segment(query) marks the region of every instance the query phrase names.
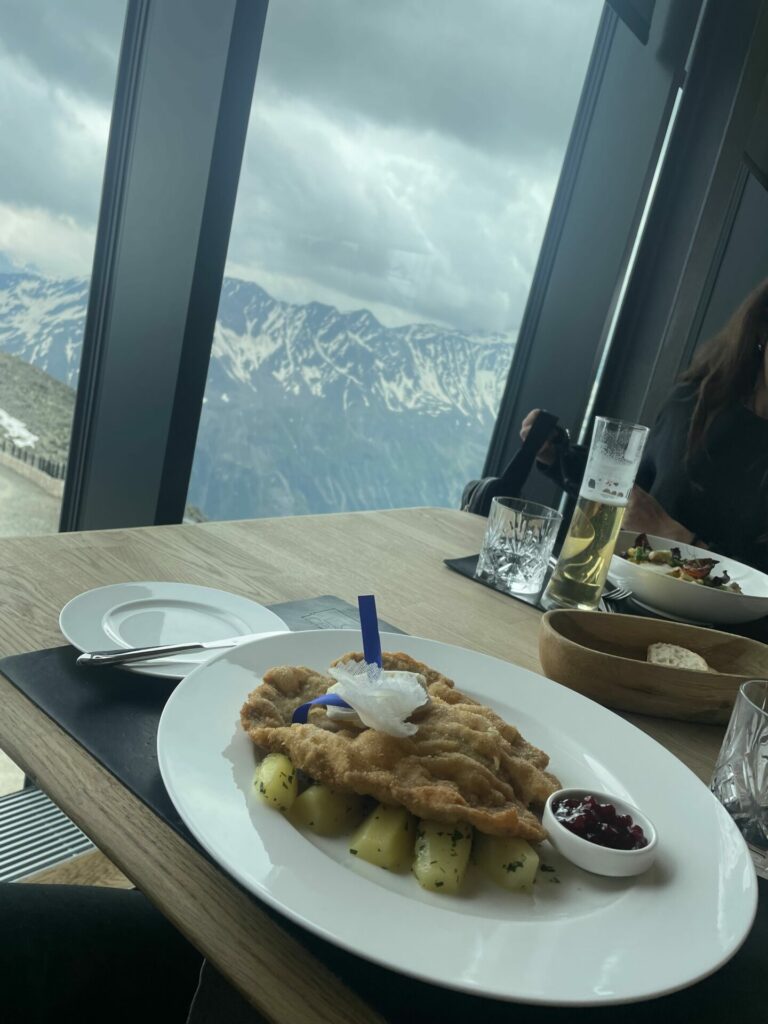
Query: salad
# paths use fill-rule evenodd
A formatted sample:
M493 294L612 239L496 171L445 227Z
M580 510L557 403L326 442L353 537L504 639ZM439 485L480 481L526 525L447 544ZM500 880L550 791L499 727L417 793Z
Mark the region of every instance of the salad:
M684 558L679 547L672 547L668 549L653 549L646 534L639 534L633 545L619 555L634 564L665 565L672 569L667 575L689 582L717 589L738 593L743 593L739 584L732 580L726 570L717 575L713 575L713 569L720 563L715 558Z

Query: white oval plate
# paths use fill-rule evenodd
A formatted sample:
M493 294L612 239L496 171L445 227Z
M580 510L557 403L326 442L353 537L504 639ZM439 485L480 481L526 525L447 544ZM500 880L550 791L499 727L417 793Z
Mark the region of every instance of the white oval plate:
M551 754L551 767L565 785L609 791L644 810L657 826L660 847L654 868L634 879L604 879L568 865L545 843L541 859L557 871L541 874L533 895L506 893L470 869L462 896L444 897L421 890L413 876L388 873L350 856L344 839L321 839L297 831L285 818L253 798L254 746L239 725L239 708L269 666L291 663L325 670L333 658L361 646L356 630L321 630L264 638L225 652L192 673L174 691L164 709L158 731L158 757L163 780L183 820L210 855L245 888L293 920L327 940L386 967L440 985L480 995L540 1004L587 1005L627 1002L678 990L714 971L734 954L748 933L756 910L757 883L747 848L731 819L705 786L684 765L649 737L611 712L568 689L514 665L468 650L405 635L382 634L384 650L406 652L453 678L459 687L519 726L524 736Z
M609 578L612 583L629 588L639 603L652 610L674 618L698 624L734 624L753 621L768 615L768 576L753 568L709 550L679 543L655 536L649 536L649 542L654 549L666 549L679 547L684 558L717 558L718 564L713 571L717 575L726 569L732 579L742 587L742 594L712 588L669 577L670 567L650 564L635 564L617 555L612 556ZM616 551L624 551L633 544L637 534L621 530L616 545Z
M132 582L111 585L90 590L73 598L60 612L59 625L63 636L81 652L160 645L196 641L205 642L254 633L287 631L288 627L282 619L264 606L244 597L216 589L173 582ZM179 680L212 657L212 652L204 650L174 656L170 658L121 666L136 673Z

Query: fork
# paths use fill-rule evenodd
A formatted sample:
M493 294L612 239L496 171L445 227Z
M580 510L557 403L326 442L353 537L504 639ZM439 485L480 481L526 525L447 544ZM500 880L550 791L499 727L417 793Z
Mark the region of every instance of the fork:
M613 602L618 602L631 596L632 592L628 589L624 587L616 587L609 593L604 593L601 599L600 604L601 610L610 613L616 613L617 609L614 607Z

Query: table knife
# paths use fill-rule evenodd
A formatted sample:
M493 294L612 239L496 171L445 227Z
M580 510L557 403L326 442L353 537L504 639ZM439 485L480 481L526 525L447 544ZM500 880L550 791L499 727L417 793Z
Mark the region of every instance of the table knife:
M249 641L279 634L275 631L243 635L224 639L204 642L194 642L152 646L140 648L117 649L82 653L77 659L77 664L84 666L97 666L121 664L156 659L199 650L214 650L238 646Z

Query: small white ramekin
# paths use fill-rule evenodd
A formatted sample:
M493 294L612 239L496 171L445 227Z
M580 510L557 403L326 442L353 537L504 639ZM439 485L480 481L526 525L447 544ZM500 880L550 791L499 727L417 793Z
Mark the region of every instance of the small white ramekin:
M657 832L650 819L634 806L613 795L582 788L560 789L552 794L546 802L542 820L550 841L557 851L577 866L596 874L614 877L627 877L637 875L649 869L655 859L658 843ZM617 813L631 816L633 822L641 827L648 842L646 846L637 850L614 850L586 840L567 829L555 816L553 807L564 799L583 798L590 795L601 803L611 803L616 809Z

